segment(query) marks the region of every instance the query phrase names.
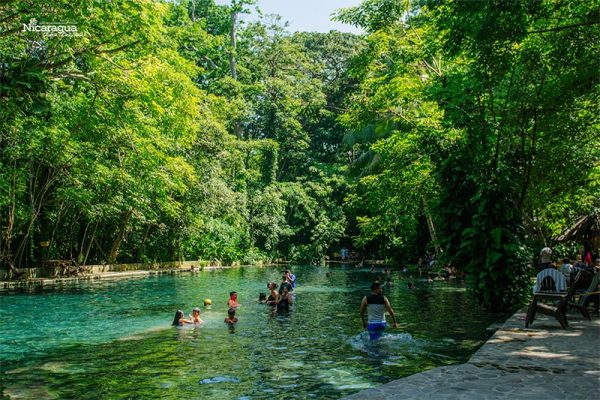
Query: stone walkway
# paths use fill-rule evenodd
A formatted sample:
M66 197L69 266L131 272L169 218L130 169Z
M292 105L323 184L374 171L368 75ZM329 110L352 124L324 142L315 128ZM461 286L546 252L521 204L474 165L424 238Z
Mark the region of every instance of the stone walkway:
M592 314L592 321L583 319L580 314L568 313L569 329L562 330L557 320L538 314L529 329L524 328L526 307L511 317L471 358L466 364L440 367L391 382L384 385L357 393L347 398L375 400L392 399L451 399L468 400L505 399L518 400L553 399L600 400L600 317Z

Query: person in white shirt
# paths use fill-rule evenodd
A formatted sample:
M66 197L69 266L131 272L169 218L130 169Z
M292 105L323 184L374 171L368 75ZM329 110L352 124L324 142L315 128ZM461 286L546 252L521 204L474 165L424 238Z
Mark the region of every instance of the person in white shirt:
M551 248L546 246L540 251L539 262L539 271L541 271L549 267L552 261L552 250Z

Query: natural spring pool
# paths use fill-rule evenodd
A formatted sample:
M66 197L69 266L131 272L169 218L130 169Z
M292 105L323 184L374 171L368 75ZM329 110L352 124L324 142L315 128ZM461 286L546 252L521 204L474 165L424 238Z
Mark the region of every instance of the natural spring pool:
M375 274L368 269L358 269L348 266L292 266L299 285L295 291L296 301L288 315L274 315L268 306L257 303L259 292L266 292L266 281L280 282L284 267L246 267L185 274L166 274L139 278L64 284L53 288L0 293L0 387L4 396L12 398L125 399L244 399L301 398L334 399L405 376L438 366L465 362L487 338L486 327L503 317L488 315L467 298L464 287L459 283L440 282L428 283L393 272L394 287L384 290L396 313L400 329L389 329L380 341L371 344L361 326L358 310L362 297L368 293ZM201 327L170 327L175 311L182 308L188 316L194 306L201 306L204 323ZM239 293L238 325L232 334L223 322L226 315L228 294L233 289ZM212 310L203 310L203 298L213 299ZM417 289L407 289L408 281L417 282Z

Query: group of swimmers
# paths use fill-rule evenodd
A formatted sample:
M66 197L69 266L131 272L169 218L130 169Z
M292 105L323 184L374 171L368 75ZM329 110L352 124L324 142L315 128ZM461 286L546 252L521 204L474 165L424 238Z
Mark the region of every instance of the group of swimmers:
M270 292L268 298L266 293L260 293L259 298L260 302L268 305L273 306L274 311L281 312L288 312L293 301L292 293L296 286L296 277L287 269L282 277L282 281L278 289L276 282L271 282L267 283L267 288Z
M204 322L200 317L200 308L195 307L192 312L186 320L183 310L177 310L173 321L172 325L177 326L182 326L186 324L196 324L198 325Z
M274 309L279 312L289 311L290 306L293 302L293 298L291 294L296 286L296 277L287 269L282 277L282 281L279 287L279 291L277 291L277 284L273 282L268 283L267 286L271 294L267 297L265 293L260 293L259 301L268 305L274 306ZM175 326L182 326L190 324L199 325L204 322L200 316L200 307L195 307L187 319L182 310L177 310L172 325ZM231 328L237 324L238 320L236 316L236 310L240 305L237 300L238 295L236 291L232 291L227 302L228 307L227 316L223 321ZM211 299L204 299L204 305L205 309L210 309L212 304Z
M195 307L189 317L190 318L185 318L184 312L181 310L177 310L172 324L174 326L183 326L188 324L201 325L204 321L200 317L200 307ZM230 326L234 326L238 322L238 318L235 316L236 310L239 306L237 299L237 292L235 291L230 292L230 297L227 303L228 307L227 317L225 318L224 322ZM209 299L204 299L204 305L205 309L210 309L212 305L212 301Z
M392 321L392 327L397 328L397 324L394 312L388 299L384 296L381 281L381 277L377 276L371 287L371 293L363 298L360 307L360 316L364 327L369 334L370 340L376 340L381 337L386 327L386 320L385 316L386 310ZM273 312L288 312L294 300L292 293L296 286L296 276L286 269L279 288L275 282L266 283L270 294L260 293L259 302L273 307ZM181 326L188 324L200 325L204 322L200 317L200 308L195 307L189 317L185 318L183 311L177 310L172 325ZM224 321L231 329L237 324L236 309L240 306L237 300L237 292L231 291L228 303L228 315ZM387 269L383 272L388 276L386 283L391 281L391 270ZM205 308L209 309L212 303L208 298L204 302ZM409 282L409 288L414 288L413 284Z

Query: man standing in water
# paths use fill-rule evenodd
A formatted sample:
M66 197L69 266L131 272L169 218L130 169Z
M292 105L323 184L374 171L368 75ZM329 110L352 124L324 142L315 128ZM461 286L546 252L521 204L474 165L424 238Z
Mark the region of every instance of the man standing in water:
M296 288L296 276L293 274L292 274L290 270L286 270L285 273L286 276L289 283L291 284L293 290L294 289Z
M371 286L371 294L364 297L361 303L360 310L360 314L364 328L369 332L370 340L376 340L381 337L386 327L385 311L387 310L391 317L392 321L392 327L397 328L397 325L394 312L387 298L382 295L382 291L380 283L373 283ZM365 312L367 315L367 322L365 319Z

